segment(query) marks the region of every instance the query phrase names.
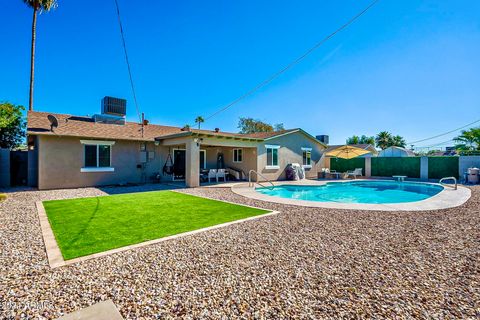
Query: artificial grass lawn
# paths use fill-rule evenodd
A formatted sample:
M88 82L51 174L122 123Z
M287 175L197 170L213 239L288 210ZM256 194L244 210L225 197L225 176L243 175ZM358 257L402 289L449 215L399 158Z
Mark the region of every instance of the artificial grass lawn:
M59 247L65 260L172 235L245 218L263 214L268 211L193 196L170 191L156 191L76 199L44 201L43 204Z

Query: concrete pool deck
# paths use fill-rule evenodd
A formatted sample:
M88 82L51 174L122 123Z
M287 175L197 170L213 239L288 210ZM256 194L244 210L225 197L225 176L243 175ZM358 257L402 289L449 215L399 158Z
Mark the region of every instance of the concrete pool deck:
M324 202L292 199L266 195L256 191L246 183L240 183L232 186L231 190L237 194L252 199L288 205L294 205L308 207L342 209L365 210L396 211L419 211L443 209L456 207L465 203L471 196L471 189L459 186L457 190L452 188L446 187L438 194L427 199L419 201L402 203L375 204L355 203ZM358 179L356 180L312 180L290 181L274 181L273 184L277 186L282 185L299 185L320 186L331 182L342 183L353 181L384 181L386 180L368 179ZM422 183L418 182L407 181L410 183ZM270 185L267 183L263 183L265 186Z

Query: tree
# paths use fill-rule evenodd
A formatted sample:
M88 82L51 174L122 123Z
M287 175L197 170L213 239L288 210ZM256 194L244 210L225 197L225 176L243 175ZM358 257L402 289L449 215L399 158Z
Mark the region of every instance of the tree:
M13 149L21 145L22 140L24 139L25 133L25 122L22 113L26 109L22 106L17 106L7 102L3 102L5 103L0 103L0 147L3 148Z
M361 137L354 135L351 137L347 138L346 143L349 144L368 144L375 145L375 137L371 136L372 137L365 136L367 135L362 135Z
M375 138L374 136L370 136L362 135L360 139L360 144L368 144L375 145Z
M391 146L395 146L405 148L406 144L404 138L399 135L397 135L393 137L391 142Z
M406 144L405 140L402 136L398 135L393 136L390 132L385 131L381 131L375 138L375 142L377 147L381 148L383 150L389 147L394 146L405 148Z
M57 0L23 0L24 3L29 7L33 9L32 33L31 48L31 59L30 82L30 87L29 106L29 110L33 110L33 98L34 76L34 67L35 53L36 31L37 13L47 12L52 9L57 7Z
M285 130L284 125L283 123L278 123L280 124L275 124L274 127L274 131L280 131Z
M239 120L238 127L240 130L239 132L243 134L255 133L260 132L270 132L284 130L284 128L283 123L273 125L273 126L267 123L261 121L257 119L242 117Z
M360 138L358 136L354 135L351 137L347 138L346 143L347 144L359 144Z
M391 146L392 141L393 139L392 134L386 131L382 131L375 137L376 146L383 150Z
M198 129L200 129L201 125L201 123L204 123L205 121L203 117L201 116L197 116L195 120L196 121L194 122L198 124Z
M456 137L453 140L458 144L454 147L459 150L468 151L480 151L480 127L476 127L478 128L471 128L468 130L463 130L460 135Z

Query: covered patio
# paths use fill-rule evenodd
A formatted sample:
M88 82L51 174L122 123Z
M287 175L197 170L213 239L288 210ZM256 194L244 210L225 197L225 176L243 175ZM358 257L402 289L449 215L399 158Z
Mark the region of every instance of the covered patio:
M248 179L248 174L250 170L257 170L257 144L260 139L241 136L233 134L198 130L192 130L172 135L159 137L155 139L160 146L168 147L174 169L173 178L174 181L185 181L186 187L197 187L203 184L214 182L223 182L228 179L233 180L244 180ZM225 173L225 179L221 173L216 177L214 170L219 170Z

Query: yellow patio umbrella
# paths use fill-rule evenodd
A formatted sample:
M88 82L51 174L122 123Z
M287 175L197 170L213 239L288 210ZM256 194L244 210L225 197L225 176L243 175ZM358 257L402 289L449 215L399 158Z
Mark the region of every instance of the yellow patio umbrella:
M347 145L346 145L339 147L326 153L326 156L331 157L333 157L345 159L350 159L370 153L370 151L363 149Z

